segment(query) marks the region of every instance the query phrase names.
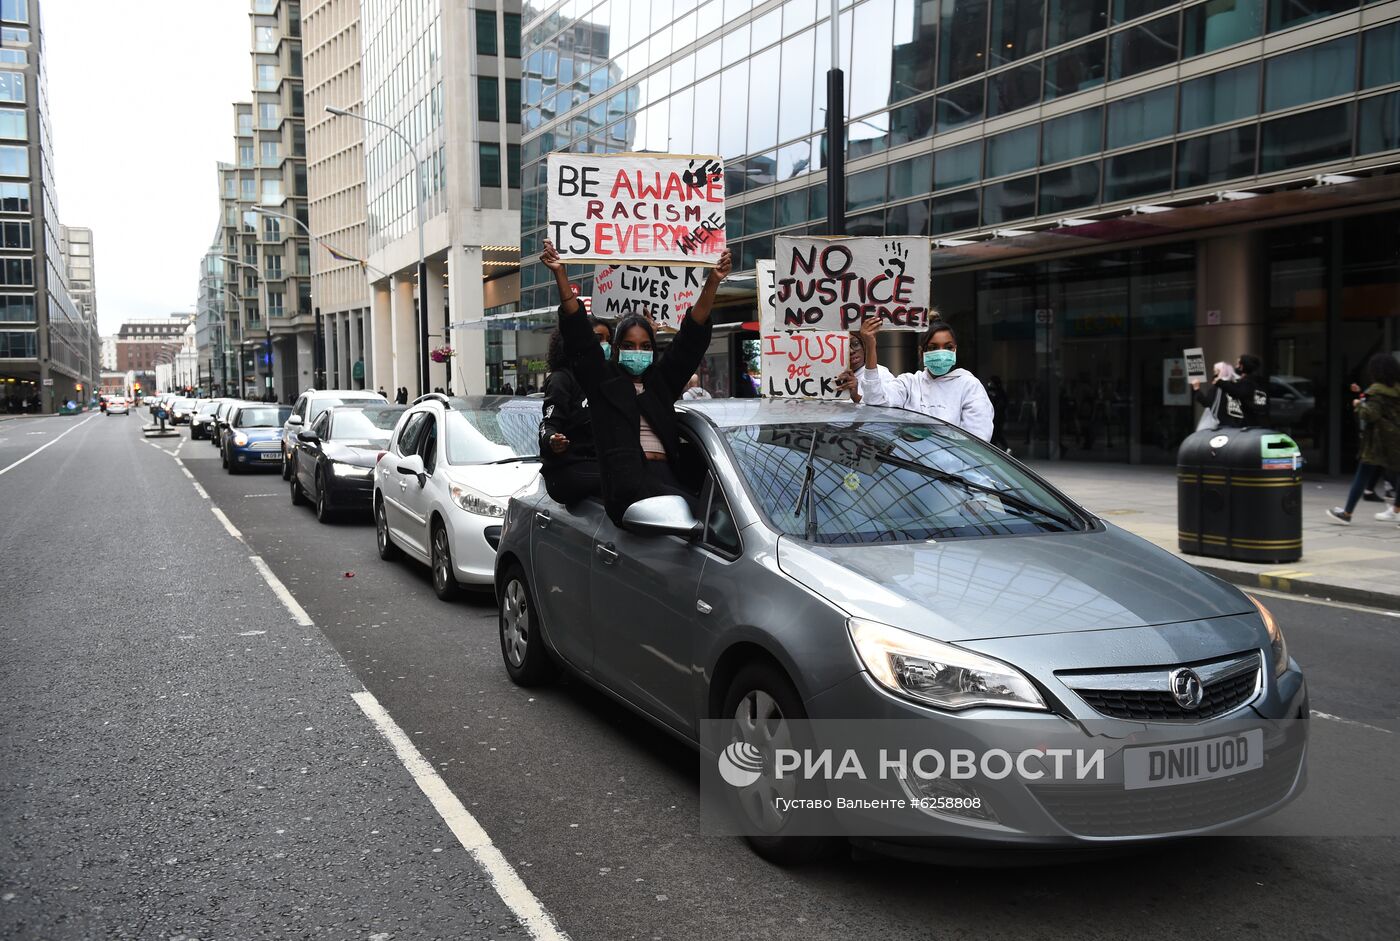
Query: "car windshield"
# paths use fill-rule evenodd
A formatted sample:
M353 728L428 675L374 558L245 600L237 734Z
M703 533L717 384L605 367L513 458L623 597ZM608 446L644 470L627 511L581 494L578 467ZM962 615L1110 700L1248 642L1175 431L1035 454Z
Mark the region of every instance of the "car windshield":
M370 448L387 448L394 428L405 408L367 408L363 409L342 409L335 414L331 429L330 439L340 444Z
M997 450L952 426L881 420L824 425L801 423L739 426L725 430L725 437L743 475L770 524L781 533L823 544L877 543L1078 530L1084 525L1074 509Z
M277 427L283 425L290 416L292 411L291 406L269 406L265 407L250 407L240 410L234 422L235 426L241 428L270 427Z
M342 398L312 398L309 405L309 413L304 421L308 425L328 409L343 405L354 405L363 402L373 402L382 404L382 400L377 396L349 396Z
M202 416L214 414L218 410L220 403L208 402L199 407L198 414Z
M194 400L185 398L178 398L172 401L173 407L184 409L190 409L194 404Z
M446 455L449 464L476 464L524 457L537 458L539 451L537 438L540 415L540 408L504 408L498 409L452 409L445 412L446 432Z

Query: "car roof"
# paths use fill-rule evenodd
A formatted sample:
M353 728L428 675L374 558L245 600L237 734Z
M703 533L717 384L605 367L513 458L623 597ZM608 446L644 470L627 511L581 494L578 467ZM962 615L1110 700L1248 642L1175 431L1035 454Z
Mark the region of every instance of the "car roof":
M730 428L739 426L839 422L895 421L906 423L937 425L947 424L940 420L920 413L902 409L856 404L847 400L728 398L703 400L682 400L676 404L683 412L698 414L718 428Z

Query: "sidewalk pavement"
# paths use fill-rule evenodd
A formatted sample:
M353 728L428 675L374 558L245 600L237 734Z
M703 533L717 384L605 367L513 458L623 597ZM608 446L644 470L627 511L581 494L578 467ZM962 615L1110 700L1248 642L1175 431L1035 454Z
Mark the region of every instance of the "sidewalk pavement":
M1343 505L1350 483L1350 478L1303 478L1303 556L1297 563L1260 565L1185 554L1178 551L1176 468L1172 467L1039 461L1030 465L1050 482L1100 517L1177 555L1201 569L1243 587L1260 587L1400 611L1400 524L1376 521L1372 516L1386 505L1364 501L1357 506L1350 527L1330 522L1324 513L1329 507Z

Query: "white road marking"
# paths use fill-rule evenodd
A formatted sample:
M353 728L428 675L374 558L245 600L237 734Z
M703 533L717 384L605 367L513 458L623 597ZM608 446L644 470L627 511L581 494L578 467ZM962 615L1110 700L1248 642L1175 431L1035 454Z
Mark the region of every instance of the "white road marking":
M250 560L280 600L300 626L307 627L314 626L314 622L285 586L271 570L260 556L251 555Z
M179 442L172 453L173 455L177 456L178 461L178 455L180 450L187 439L182 436Z
M49 441L40 446L28 454L6 467L0 470L0 476L2 476L57 442L68 434L90 421L95 415L90 416L67 429Z
M1345 602L1331 600L1255 587L1241 588L1245 593L1262 595L1283 600L1319 605L1377 615L1400 618L1400 611L1391 610Z
M209 497L208 493L204 489L198 482L197 480L193 480L193 475L191 475L192 481L192 485L200 497L207 500Z
M224 527L233 537L241 542L244 541L242 534L231 522L227 517L217 506L212 506L211 511Z
M516 916L532 937L541 941L565 941L569 937L558 925L492 841L484 829L451 791L432 766L418 751L409 738L372 694L367 689L351 696L390 743L406 769L461 844L485 872L497 894Z
M1337 722L1343 724L1362 728L1387 734L1393 734L1392 730L1382 728L1365 723L1314 710L1309 711L1313 717Z

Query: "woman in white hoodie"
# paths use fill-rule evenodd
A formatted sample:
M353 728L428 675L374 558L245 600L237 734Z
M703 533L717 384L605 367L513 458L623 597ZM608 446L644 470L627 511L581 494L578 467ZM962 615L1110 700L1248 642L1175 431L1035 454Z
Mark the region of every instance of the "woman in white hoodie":
M949 324L935 319L924 332L920 346L923 353L923 369L893 377L886 369L883 376L877 360L876 338L882 324L881 318L873 317L864 321L859 334L864 354L864 368L858 374L860 395L865 405L904 408L947 421L984 440L989 440L993 431L994 410L983 384L967 370L955 367L957 347L955 333Z

